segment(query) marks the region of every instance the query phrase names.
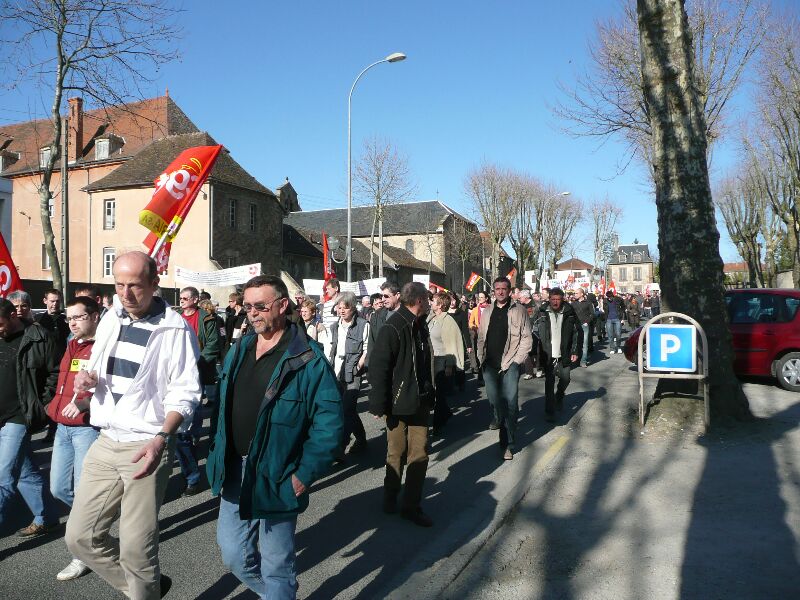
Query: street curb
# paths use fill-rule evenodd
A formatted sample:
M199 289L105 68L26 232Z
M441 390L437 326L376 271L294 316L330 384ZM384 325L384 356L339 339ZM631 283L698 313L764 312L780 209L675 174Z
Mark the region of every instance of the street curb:
M446 549L442 548L452 536L448 535L450 531L458 529L458 523L454 523L438 537L439 542L421 550L421 555L408 567L414 572L410 577L401 572L385 589L386 593L381 596L393 600L413 599L418 600L436 600L447 588L469 565L474 558L489 542L494 535L506 522L534 484L572 439L570 431L574 430L588 412L595 406L597 401L607 398L616 381L628 367L627 362L614 376L604 395L587 401L568 422L551 430L547 435L557 435L556 439L550 444L525 477L518 482L497 504L494 515L488 523L477 514L475 519L481 523L476 527L465 543L449 555L445 555ZM466 514L471 515L480 509L473 507Z

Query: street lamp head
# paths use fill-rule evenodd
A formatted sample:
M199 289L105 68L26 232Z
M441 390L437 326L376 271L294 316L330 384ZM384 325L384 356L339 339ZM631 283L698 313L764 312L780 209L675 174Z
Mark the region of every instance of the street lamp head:
M398 53L393 53L388 56L387 56L385 60L390 63L392 63L402 61L406 59L407 57L404 53L396 52Z
M559 194L561 196L567 196L571 195L571 192L567 191L564 191Z

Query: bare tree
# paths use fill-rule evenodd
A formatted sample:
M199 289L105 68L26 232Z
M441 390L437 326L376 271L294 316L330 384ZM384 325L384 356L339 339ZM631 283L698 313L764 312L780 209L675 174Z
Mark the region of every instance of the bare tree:
M719 185L714 200L721 213L730 237L747 266L750 281L755 283L758 287L764 287L765 281L762 269L760 234L762 227L761 220L766 199L760 196L757 190L750 186L748 181L735 177L726 177Z
M373 221L370 239L370 278L373 277L375 250L374 240L376 225L378 229L379 245L378 277L383 277L383 232L384 210L387 205L403 202L411 199L416 192L416 187L412 184L407 158L398 151L388 140L376 136L365 140L361 157L354 168L354 187L356 196L366 203L374 207Z
M593 247L593 267L591 275L592 280L600 269L599 265L603 264L603 271L605 268L605 255L607 246L607 242L610 238L618 221L622 215L622 211L620 207L614 204L607 197L601 201L594 201L590 207L592 232L591 236Z
M800 288L800 209L797 204L800 199L800 110L798 106L798 94L800 90L800 36L797 19L792 18L781 24L776 24L762 53L758 99L762 131L758 141L760 148L747 145L755 167L760 189L768 197L776 215L782 220L789 235L787 240L792 256L793 285Z
M564 250L573 247L573 236L583 217L583 206L580 200L554 192L555 188L545 188L546 200L540 226L542 233L542 251L543 263L552 275L557 264L564 256Z
M645 100L641 65L635 0L621 0L622 17L598 23L597 40L589 46L591 68L572 86L560 84L566 99L554 107L554 114L571 124L566 130L573 135L605 138L620 135L628 144L628 155L623 167L635 157L651 168L652 154L650 140L652 133L648 104ZM696 67L695 86L705 119L706 135L709 145L719 138L724 130L725 109L741 82L744 70L763 40L766 29L766 8L756 0L743 0L733 3L724 3L717 0L695 0L690 3L689 21Z
M472 202L484 228L490 236L492 248L491 252L492 278L496 278L499 272L498 267L501 245L508 235L513 221L518 209L519 196L514 194L513 187L513 174L507 170L489 163L484 163L466 175L464 186L465 192Z
M692 51L692 34L682 0L637 0L637 6L644 96L651 125L653 168L659 228L660 276L665 309L689 314L699 322L707 335L712 411L718 416L728 415L738 418L752 418L747 400L733 371L733 349L725 311L722 262L719 252L719 239L709 181L703 96L699 93L695 77L695 55Z
M454 257L460 262L461 270L461 279L458 287L459 291L463 290L467 280L466 275L466 265L480 260L480 245L481 241L477 229L474 224L459 218L454 218L451 226L448 231L447 239L447 243L451 249Z
M49 208L53 193L51 186L53 173L61 159L62 138L65 134L61 112L64 108L65 95L71 92L79 93L97 106L106 107L123 103L131 99L144 97L140 87L159 66L176 58L175 41L180 31L174 10L163 0L28 0L24 2L0 0L0 20L15 37L3 40L6 45L3 62L11 86L22 80L36 84L42 90L43 98L52 94L49 112L52 132L38 190L45 246L50 263L54 288L63 289L62 271L58 259Z

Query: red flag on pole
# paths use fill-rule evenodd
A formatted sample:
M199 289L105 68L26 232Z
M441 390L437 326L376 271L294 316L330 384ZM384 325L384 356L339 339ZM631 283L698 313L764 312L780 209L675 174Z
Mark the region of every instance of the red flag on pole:
M445 292L449 292L449 290L432 282L429 282L429 286L429 290L433 293ZM430 289L431 288L433 288L433 290Z
M466 284L465 283L465 288L469 291L473 290L475 286L481 278L477 273L471 272L470 276Z
M336 277L332 259L328 243L327 236L323 230L322 232L323 260L323 267L324 271L323 276L326 283L331 278Z
M207 178L223 146L200 146L187 149L176 158L155 181L155 189L149 203L139 214L139 223L151 231L144 241L151 256L157 259L160 274L166 271L170 249L168 245L173 241Z
M617 295L617 291L615 283L613 279L612 279L609 284L608 286L608 290L613 292L614 295Z
M0 298L6 298L8 294L14 291L23 290L22 283L2 235L0 233Z
M515 282L517 275L517 268L513 267L507 276L512 285L512 287L516 285Z

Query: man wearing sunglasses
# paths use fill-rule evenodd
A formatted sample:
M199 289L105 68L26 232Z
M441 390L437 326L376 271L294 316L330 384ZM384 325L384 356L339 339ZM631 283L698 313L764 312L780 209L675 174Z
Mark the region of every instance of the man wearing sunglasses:
M331 466L339 448L343 430L343 407L335 376L319 344L309 341L303 329L286 318L289 296L286 286L278 277L260 275L245 283L243 307L251 324L250 332L234 345L225 358L220 388L220 403L212 417L211 446L207 463L207 472L213 495L221 495L217 540L224 563L235 576L262 598L294 598L297 590L294 539L297 515L308 507L308 490Z
M386 322L389 317L396 312L400 305L400 288L396 282L385 281L380 287L381 290L382 308L374 311L369 320L369 339L366 363L368 367L370 356L377 340L379 331Z

